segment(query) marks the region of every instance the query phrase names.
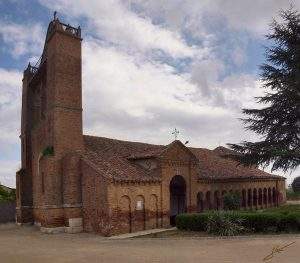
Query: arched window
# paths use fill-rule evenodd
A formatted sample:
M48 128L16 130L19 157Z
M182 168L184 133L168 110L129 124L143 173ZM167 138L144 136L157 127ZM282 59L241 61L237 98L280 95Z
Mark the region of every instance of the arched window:
M215 191L214 194L214 209L219 210L220 208L220 202L219 191Z
M227 193L227 191L225 190L222 191L221 204L221 208L224 209L224 197Z
M203 198L204 199L202 191L201 193L200 191L197 195L197 211L198 213L203 211L204 209L204 202Z
M252 197L252 189L248 189L248 207L252 207L252 200L253 202Z
M242 191L242 207L245 208L247 204L246 201L246 191L244 188Z
M253 193L253 205L257 210L257 203L258 199L257 194L257 190L258 189L254 188Z
M266 208L267 204L267 198L268 198L267 194L267 190L265 187L263 190L263 203Z
M277 205L277 193L275 188L274 186L272 190L273 194L272 192L273 196L273 204L276 205Z
M261 206L262 206L262 190L263 189L259 188L258 193L258 205Z
M129 196L128 196L125 195L120 198L118 206L119 208L118 218L120 226L119 226L121 234L122 233L128 233L132 231L132 224L131 205L131 201Z
M206 202L206 207L207 209L211 209L211 194L209 190L206 194L206 200L205 204Z
M272 204L272 192L270 186L268 189L268 205L271 206Z

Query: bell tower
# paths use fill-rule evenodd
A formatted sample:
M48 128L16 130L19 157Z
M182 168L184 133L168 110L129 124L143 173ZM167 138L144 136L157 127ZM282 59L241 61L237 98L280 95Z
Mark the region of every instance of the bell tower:
M54 14L54 18L49 24L42 55L35 66L28 65L24 73L23 85L21 137L22 143L22 168L17 174L17 204L18 210L22 211L29 208L31 215L26 220L21 212L17 214L17 222L33 221L45 229L63 228L69 225L68 218L81 218L81 194L79 172L78 166L80 161L72 162L72 158L78 159L84 148L83 143L82 120L82 106L81 31L80 27L76 28L63 23ZM67 161L68 166L64 167Z

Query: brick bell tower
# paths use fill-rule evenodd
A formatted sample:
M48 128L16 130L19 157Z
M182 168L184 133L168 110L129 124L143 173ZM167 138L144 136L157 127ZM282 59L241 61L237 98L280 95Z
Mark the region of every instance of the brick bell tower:
M49 24L43 51L41 58L35 66L28 65L24 72L23 79L22 110L21 133L22 168L16 174L17 188L17 214L16 219L17 223L34 223L41 226L41 230L45 232L55 232L59 231L78 232L82 231L82 216L80 172L80 156L84 148L83 143L82 120L82 107L81 32L80 27L76 28L60 22L55 13L54 18Z

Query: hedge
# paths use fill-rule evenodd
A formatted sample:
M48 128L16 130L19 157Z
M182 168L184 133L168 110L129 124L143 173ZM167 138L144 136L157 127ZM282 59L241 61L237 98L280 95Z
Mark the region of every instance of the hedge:
M200 231L204 231L206 228L207 220L208 222L209 213L203 213L199 214L181 214L176 216L176 227L179 229L183 230Z
M235 222L239 221L241 226L245 229L246 232L281 232L300 231L300 212L291 212L286 214L278 212L263 212L265 213L257 212L236 212L232 213L231 211L221 211L219 212L208 212L196 214L181 214L176 217L176 224L177 228L181 230L200 231L207 231L208 227L207 223L209 218L225 216Z

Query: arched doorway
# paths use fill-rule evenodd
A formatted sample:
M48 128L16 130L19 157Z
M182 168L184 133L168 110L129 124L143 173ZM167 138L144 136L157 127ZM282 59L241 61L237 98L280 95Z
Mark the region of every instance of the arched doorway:
M175 175L172 179L170 183L170 223L171 225L175 225L175 219L177 214L184 213L186 210L186 185L185 181L183 177L179 175Z

